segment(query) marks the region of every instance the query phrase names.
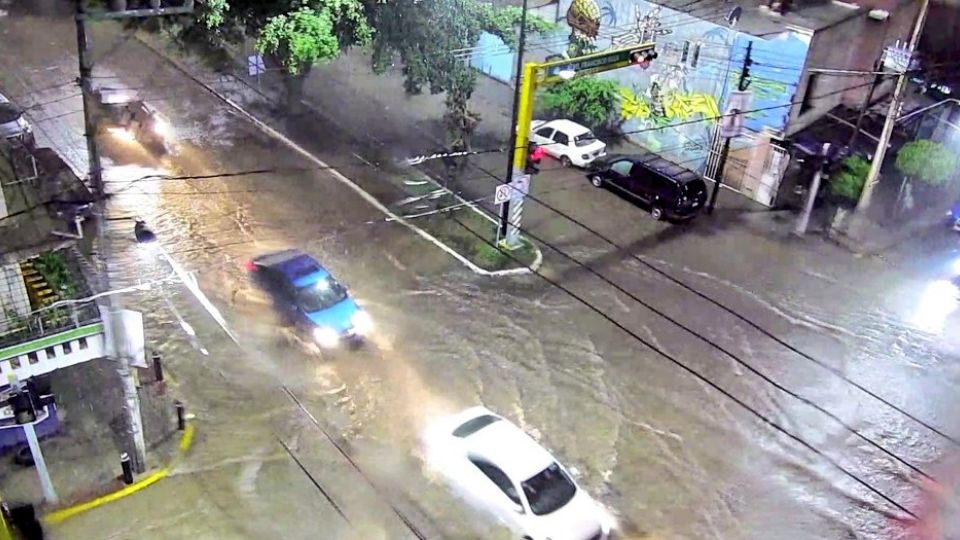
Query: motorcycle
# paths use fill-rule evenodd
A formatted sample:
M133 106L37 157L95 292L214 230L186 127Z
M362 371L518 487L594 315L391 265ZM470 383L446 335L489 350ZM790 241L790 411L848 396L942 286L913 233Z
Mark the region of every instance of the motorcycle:
M95 92L100 109L98 124L111 134L139 142L149 149L162 155L172 152L175 141L175 133L171 123L156 109L142 100L132 99L124 93L100 89Z

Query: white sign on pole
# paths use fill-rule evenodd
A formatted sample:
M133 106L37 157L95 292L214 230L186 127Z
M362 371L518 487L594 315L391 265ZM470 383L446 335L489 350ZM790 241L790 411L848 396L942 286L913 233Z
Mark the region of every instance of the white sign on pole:
M749 110L751 93L746 91L732 91L727 101L727 106L721 121L721 135L726 138L738 137L743 133L744 111Z
M521 228L521 224L523 201L529 190L530 175L524 174L514 174L513 181L509 184L510 190L510 212L508 217L507 230L505 240L508 248L514 248L519 246L519 233Z
M498 205L510 200L510 195L513 190L508 184L504 184L496 186L495 193L494 203Z
M122 354L128 358L131 366L144 368L148 367L146 359L145 342L142 313L136 311L123 309L120 313L120 326L124 334L121 342L124 348ZM100 313L105 328L106 340L105 353L111 357L117 357L119 352L114 349L113 327L111 323L111 313L101 306Z
M511 200L517 200L521 199L528 194L529 189L530 175L525 174L521 175L515 175L510 185L511 189Z
M251 76L255 76L263 74L266 70L264 61L263 56L258 54L250 55L247 57L248 73Z

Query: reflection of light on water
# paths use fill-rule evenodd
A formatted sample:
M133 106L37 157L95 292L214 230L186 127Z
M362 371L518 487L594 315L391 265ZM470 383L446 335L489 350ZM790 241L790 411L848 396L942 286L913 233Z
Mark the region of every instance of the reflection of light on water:
M949 281L939 280L928 284L921 296L912 319L912 324L921 329L933 333L940 333L943 329L945 321L958 307L958 297L960 293L955 285Z
M144 216L151 216L157 214L162 196L155 193L146 194L138 188L144 188L162 181L163 177L170 175L170 171L164 168L146 167L139 165L115 165L104 166L103 177L109 192L117 195L112 202L115 207L133 212L137 215ZM155 187L150 191L156 191Z

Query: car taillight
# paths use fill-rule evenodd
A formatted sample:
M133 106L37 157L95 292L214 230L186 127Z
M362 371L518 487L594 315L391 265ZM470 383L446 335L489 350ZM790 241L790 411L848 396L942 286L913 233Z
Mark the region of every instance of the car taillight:
M249 272L253 272L257 270L257 268L256 264L252 261L249 261L244 264L244 269Z

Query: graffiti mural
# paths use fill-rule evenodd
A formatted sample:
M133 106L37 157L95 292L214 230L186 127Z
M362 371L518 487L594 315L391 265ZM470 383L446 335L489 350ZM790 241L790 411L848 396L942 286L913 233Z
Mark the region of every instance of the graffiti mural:
M621 101L621 119L625 121L636 120L643 120L654 126L659 127L682 121L713 118L721 114L715 97L707 93L697 92L684 93L677 91L669 91L663 94L656 85L649 87L642 95L633 89L622 87L619 90Z
M656 42L659 55L647 71L631 67L605 73L598 76L616 81L619 85L620 117L623 121L622 129L633 141L693 168L699 167L706 159L714 125L709 119L722 114L726 98L735 87L747 44L753 41L752 92L751 107L759 109L790 103L793 99L802 72L809 43L804 36L789 32L762 38L741 33L723 24L718 24L642 0L561 0L560 8L570 29L570 43L556 48L572 56L595 50L624 47L643 42ZM744 123L746 129L758 132L767 127L778 130L783 129L788 118L790 107L774 108L749 114ZM698 119L709 120L702 122L689 122Z

